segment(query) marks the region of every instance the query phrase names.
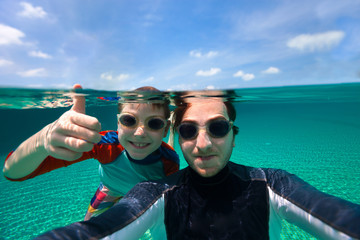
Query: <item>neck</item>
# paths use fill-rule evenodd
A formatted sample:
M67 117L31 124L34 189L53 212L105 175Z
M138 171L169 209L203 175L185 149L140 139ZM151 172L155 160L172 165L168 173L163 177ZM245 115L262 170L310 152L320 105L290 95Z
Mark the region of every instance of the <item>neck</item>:
M191 168L190 169L190 176L192 180L193 181L198 185L205 186L209 186L218 185L222 183L226 180L229 175L230 171L228 165L226 165L220 172L215 175L211 177L203 177L198 174L198 173Z

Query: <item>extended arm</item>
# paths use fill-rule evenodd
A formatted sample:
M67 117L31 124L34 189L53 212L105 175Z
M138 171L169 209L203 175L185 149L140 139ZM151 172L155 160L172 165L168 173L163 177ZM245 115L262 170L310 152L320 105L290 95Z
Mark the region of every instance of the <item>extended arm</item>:
M36 238L37 240L46 239L73 239L117 239L138 240L149 228L153 239L166 239L166 235L164 223L164 196L163 191L165 186L147 182L144 182L137 185L117 204L105 212L98 216L92 218L88 221L77 222L67 226L50 231Z
M319 239L360 239L360 205L352 203L334 196L321 192L299 178L284 171L278 170L268 179L269 183L270 217L273 221L278 217L285 219L289 222L296 225Z
M68 161L72 161L79 158L83 152L92 150L93 144L101 141L101 135L98 133L102 127L96 118L86 115L85 114L85 98L82 96L76 96L74 99L74 104L71 110L67 111L56 121L48 125L28 139L23 142L8 158L5 162L3 170L4 175L11 179L16 179L24 177L31 173L43 162L46 157L51 156L55 158ZM73 87L77 88L81 88L80 84Z

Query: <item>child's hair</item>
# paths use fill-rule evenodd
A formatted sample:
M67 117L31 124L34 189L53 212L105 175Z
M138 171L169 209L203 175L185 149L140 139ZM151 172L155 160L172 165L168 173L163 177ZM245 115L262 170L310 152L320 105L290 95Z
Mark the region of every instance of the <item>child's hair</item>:
M159 100L157 99L162 92L156 88L149 86L145 86L136 89L132 92L139 92L149 94L149 103L151 104L153 108L164 109L164 115L166 119L169 119L170 115L170 106L169 108L170 101L165 97L167 96L162 96L161 103L158 102L158 101L155 103L151 103L152 100ZM123 104L127 102L125 101L126 102L118 103L118 113L122 113L121 112L123 108ZM151 94L154 93L154 98L151 97Z

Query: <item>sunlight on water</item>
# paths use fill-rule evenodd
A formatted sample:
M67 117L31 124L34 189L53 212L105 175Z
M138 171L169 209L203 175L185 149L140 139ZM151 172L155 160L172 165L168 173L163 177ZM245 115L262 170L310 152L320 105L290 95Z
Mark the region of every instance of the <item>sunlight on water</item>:
M340 85L308 86L276 88L240 89L228 91L220 91L192 92L189 96L204 97L211 95L231 93L237 112L236 126L241 130L236 138L235 147L231 160L237 163L258 167L281 168L297 175L320 190L356 203L360 205L360 168L360 84L342 84ZM41 233L83 219L89 202L99 183L97 160L90 160L54 171L24 182L11 182L0 176L0 202L0 239L31 239ZM4 140L0 149L2 164L7 154L21 142L49 123L56 119L71 106L72 102L70 97L71 91L62 90L0 89L1 132ZM116 105L120 92L86 90L76 91L87 96L87 114L97 117L102 124L103 130L107 129L116 130ZM297 227L285 222L281 239L314 239ZM185 93L173 92L165 93L175 101L177 96ZM186 162L181 157L181 168L187 167ZM175 150L180 154L180 147L176 143ZM149 238L147 234L143 239Z

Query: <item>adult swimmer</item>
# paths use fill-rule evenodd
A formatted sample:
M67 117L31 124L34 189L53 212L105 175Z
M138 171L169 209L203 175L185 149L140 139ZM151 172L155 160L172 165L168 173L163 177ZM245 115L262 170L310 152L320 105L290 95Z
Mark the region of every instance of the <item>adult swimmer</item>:
M237 129L234 125L236 113L231 103L216 99L196 99L196 101L183 103L175 111L175 127L179 134L179 141L184 157L190 166L161 181L144 182L137 185L117 204L107 212L86 222L80 222L45 233L36 239L138 239L147 229L151 229L152 239L280 239L281 219L285 219L320 239L360 239L360 205L355 204L321 192L294 175L280 169L255 168L236 164L230 161Z

